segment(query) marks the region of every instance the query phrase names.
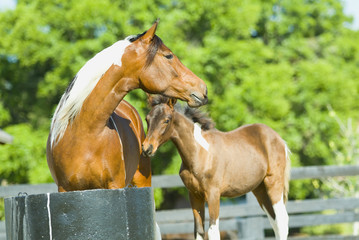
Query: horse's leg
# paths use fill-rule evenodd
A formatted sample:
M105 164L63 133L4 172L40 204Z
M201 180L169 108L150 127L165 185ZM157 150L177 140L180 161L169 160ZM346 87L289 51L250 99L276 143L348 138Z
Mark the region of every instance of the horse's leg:
M209 240L220 240L219 221L219 214L220 200L220 196L219 192L214 192L213 190L208 196L208 207L210 220L210 224L208 232L208 236Z
M203 240L205 235L204 225L205 215L205 203L204 199L193 194L189 191L189 196L192 209L194 217L194 231L195 239L198 240Z
M282 184L277 184L278 186L273 186L273 179L270 178L274 175L270 176L267 176L264 180L253 192L257 199L262 209L264 210L268 217L271 225L274 231L277 240L286 240L288 235L288 216L285 205L283 201L283 188Z

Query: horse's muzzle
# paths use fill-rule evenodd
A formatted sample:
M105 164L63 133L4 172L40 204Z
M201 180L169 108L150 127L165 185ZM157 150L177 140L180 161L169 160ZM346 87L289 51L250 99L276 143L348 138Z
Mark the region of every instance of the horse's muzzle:
M201 94L196 93L192 93L190 96L192 101L189 101L188 104L190 107L199 107L208 103L208 99L207 94L201 96Z

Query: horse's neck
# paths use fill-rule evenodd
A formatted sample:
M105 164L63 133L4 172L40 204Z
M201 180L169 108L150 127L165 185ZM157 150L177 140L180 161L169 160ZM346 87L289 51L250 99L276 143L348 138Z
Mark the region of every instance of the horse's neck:
M132 79L123 77L123 71L120 66L116 65L112 65L105 73L101 78L95 87L86 99L83 104L81 111L79 115L80 121L91 119L91 123L93 127L104 127L107 123L110 116L127 93L133 89L137 88L138 86L137 82Z
M194 134L194 123L181 114L176 112L175 113L173 126L174 128L174 133L171 139L175 145L179 152L182 159L183 164L190 168L194 168L194 163L196 159L198 150L198 144L195 143Z

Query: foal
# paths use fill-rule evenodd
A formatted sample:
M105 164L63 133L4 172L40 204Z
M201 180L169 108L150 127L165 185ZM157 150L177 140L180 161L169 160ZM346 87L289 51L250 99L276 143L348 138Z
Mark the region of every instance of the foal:
M287 239L288 231L288 217L285 205L287 199L290 164L288 155L289 150L285 142L274 130L263 124L256 124L246 125L229 132L222 132L214 128L213 122L202 113L197 110L187 108L184 114L174 109L175 100L162 97L151 99L152 108L146 119L148 126L147 136L142 146L144 155L153 156L159 146L170 139L175 145L182 159L182 164L180 170L180 176L189 193L190 202L193 210L196 239L203 239L205 234L204 227L205 203L207 201L210 219L210 225L208 233L209 239L220 239L219 224L219 217L220 197L237 197L252 191L256 197L261 207L266 213L274 230L277 239Z

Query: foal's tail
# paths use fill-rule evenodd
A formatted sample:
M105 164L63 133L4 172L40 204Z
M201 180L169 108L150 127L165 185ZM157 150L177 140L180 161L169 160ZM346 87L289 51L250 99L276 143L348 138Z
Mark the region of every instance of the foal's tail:
M285 147L285 152L286 162L285 169L284 184L283 199L284 203L286 203L288 199L289 185L290 175L291 163L290 156L291 152L289 148L286 143L284 143Z

